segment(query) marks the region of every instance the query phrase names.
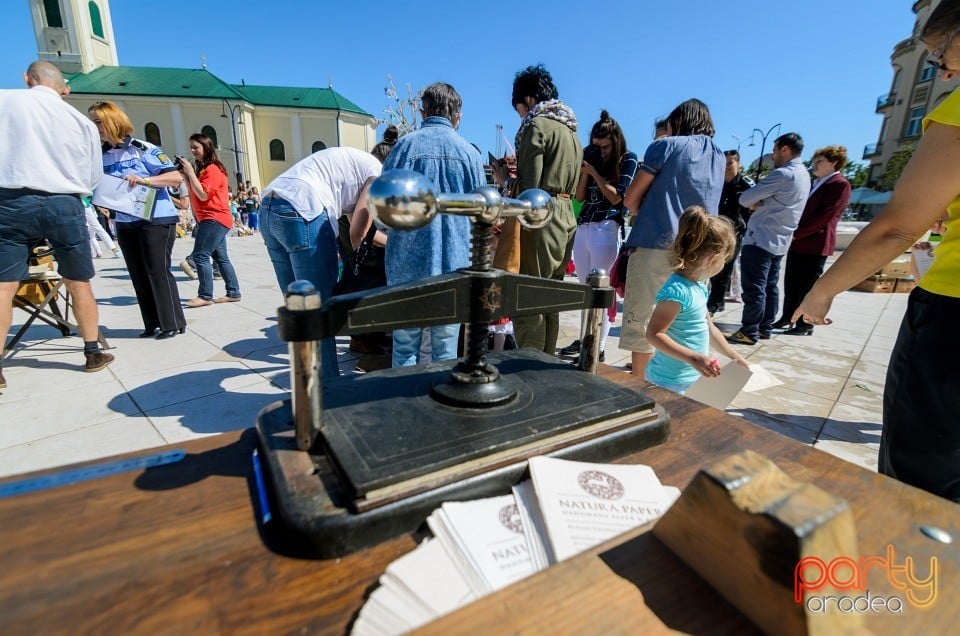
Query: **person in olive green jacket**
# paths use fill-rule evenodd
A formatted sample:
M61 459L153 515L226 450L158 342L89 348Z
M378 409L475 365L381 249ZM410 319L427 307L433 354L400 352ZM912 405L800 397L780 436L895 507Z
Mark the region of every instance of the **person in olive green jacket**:
M511 102L522 119L516 138L517 158L517 176L516 193L532 188L543 189L554 197L554 215L546 226L537 230L521 229L519 274L562 280L566 266L571 258L576 228L571 199L578 181L582 159L582 146L577 134L577 123L575 113L560 100L550 73L540 64L521 70L514 79ZM532 347L554 355L559 332L559 313L554 313L514 318L516 340L520 347Z

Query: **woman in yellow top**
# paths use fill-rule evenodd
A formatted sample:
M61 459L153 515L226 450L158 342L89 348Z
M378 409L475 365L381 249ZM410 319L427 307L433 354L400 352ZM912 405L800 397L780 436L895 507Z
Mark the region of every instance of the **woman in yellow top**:
M934 263L911 294L888 369L884 392L883 425L879 455L879 472L960 503L960 348L958 321L960 314L960 88L923 120L924 136L899 181L888 205L858 236L825 275L813 286L791 319L795 322L802 316L812 324L831 324L827 316L834 296L868 276L908 249L947 210L947 231L936 252ZM932 13L920 36L930 53L928 63L938 68L944 80L960 75L960 0L944 0Z

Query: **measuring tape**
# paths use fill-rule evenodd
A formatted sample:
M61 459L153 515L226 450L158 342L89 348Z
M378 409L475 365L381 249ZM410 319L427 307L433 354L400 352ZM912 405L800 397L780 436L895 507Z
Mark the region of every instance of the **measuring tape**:
M57 473L0 484L0 499L60 486L67 485L117 474L179 462L187 456L185 451L177 449L151 455L105 463L87 467L67 470Z

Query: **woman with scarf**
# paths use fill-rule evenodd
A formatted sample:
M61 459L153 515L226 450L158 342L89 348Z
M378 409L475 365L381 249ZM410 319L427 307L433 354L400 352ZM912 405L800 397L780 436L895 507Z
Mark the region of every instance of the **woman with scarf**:
M542 189L554 197L554 213L547 225L535 230L521 228L519 274L562 280L573 249L576 224L571 202L579 178L582 159L582 147L577 135L577 121L574 112L560 100L550 73L540 64L521 70L514 79L511 102L522 120L516 138L517 160L517 177L512 192L519 193L532 188ZM515 336L520 347L532 347L554 355L559 331L559 314L555 312L514 318Z

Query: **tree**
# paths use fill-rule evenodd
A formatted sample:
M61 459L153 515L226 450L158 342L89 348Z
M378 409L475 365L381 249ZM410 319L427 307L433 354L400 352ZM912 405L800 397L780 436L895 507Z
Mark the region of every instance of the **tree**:
M868 179L870 170L867 165L858 162L850 161L845 167L842 172L843 176L848 179L853 189L857 188L865 185Z
M422 89L414 93L409 83L406 84L407 97L403 99L399 97L391 74L387 74L389 86L385 87L385 95L392 101L383 111L387 118L378 120L379 123L388 125L392 124L396 126L401 137L408 133L416 130L419 126L419 120L421 104Z
M886 164L885 171L880 180L880 186L882 190L887 191L893 190L903 171L909 162L915 149L915 145L909 145L901 148L894 152Z

